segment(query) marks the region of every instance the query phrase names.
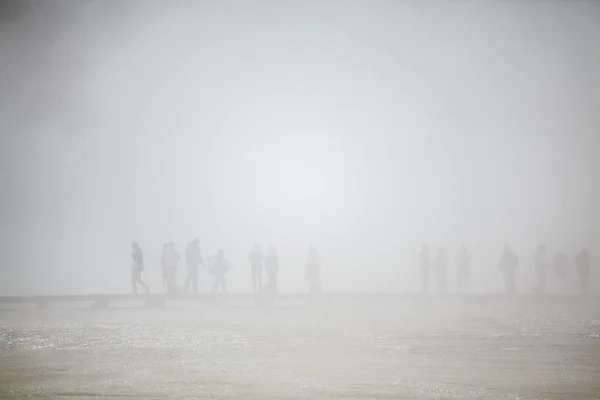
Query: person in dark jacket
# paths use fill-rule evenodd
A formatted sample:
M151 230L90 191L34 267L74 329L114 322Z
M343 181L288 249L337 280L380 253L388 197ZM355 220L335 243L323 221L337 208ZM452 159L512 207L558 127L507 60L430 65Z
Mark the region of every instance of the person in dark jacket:
M142 286L147 294L150 292L149 287L141 280L141 276L144 269L144 265L143 254L141 249L138 243L134 242L132 245L132 290L133 294L137 294L137 288L138 284Z
M255 245L250 253L248 257L250 263L252 280L253 290L254 293L259 293L262 289L262 281L263 259L263 254L258 245Z
M519 260L517 256L511 249L509 245L505 245L504 250L500 258L499 265L499 269L503 276L505 282L506 292L509 294L514 294L516 291L515 276L515 272L519 264Z
M199 240L200 239L196 238L187 245L185 254L186 260L187 270L187 274L184 286L184 292L187 292L191 283L192 285L194 294L198 294L198 280L199 270L200 266L204 267L204 263L199 245Z

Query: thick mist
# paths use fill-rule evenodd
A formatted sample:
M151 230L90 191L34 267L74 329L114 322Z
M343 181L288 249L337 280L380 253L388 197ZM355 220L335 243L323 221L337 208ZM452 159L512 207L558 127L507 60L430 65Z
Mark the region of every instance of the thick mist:
M251 290L247 255L253 245L274 246L280 251L280 291L305 291L304 265L310 244L320 249L324 291L419 291L417 255L423 243L448 249L452 258L461 245L467 245L473 255L472 291L501 291L504 287L496 264L504 243L510 243L521 259L518 275L518 291L530 292L534 284L533 255L538 242L573 256L585 246L591 250L593 268L600 255L600 158L600 5L594 2L297 2L93 1L43 1L17 19L0 22L1 217L3 262L0 267L0 295L125 292L130 288L130 244L139 241L146 258L145 278L155 292L160 290L159 260L163 242L174 240L180 252L196 236L205 256L223 248L237 269L230 273L230 291ZM578 290L573 270L564 282L550 282L549 292ZM455 264L448 271L453 291Z

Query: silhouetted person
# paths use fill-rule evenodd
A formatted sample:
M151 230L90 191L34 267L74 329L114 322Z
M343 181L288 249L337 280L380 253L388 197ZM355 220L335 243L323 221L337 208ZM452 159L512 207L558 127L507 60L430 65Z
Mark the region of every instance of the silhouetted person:
M430 250L428 245L424 245L419 256L419 263L421 286L421 290L424 294L428 292L431 266Z
M267 253L265 259L265 270L267 274L268 280L266 288L267 293L272 294L276 294L277 292L279 267L278 262L278 255L276 249L272 246L268 248Z
M306 274L305 279L309 282L310 288L310 293L317 294L321 292L320 277L320 273L319 275L321 264L320 256L315 247L311 246L309 249L306 266Z
M538 282L534 290L535 293L544 293L545 291L547 280L547 270L548 266L546 253L547 249L545 245L539 245L535 254L534 259L534 265L537 278Z
M445 249L440 248L437 255L433 265L434 271L436 275L437 279L438 288L441 293L446 293L447 277L447 269L448 261Z
M185 254L186 260L187 270L187 274L184 286L184 292L187 292L190 284L192 284L193 289L193 293L198 294L198 278L200 265L204 267L204 263L199 245L199 240L200 239L196 238L187 245Z
M554 257L552 267L554 271L556 277L561 278L565 277L569 266L569 262L568 257L565 253L557 253Z
M146 293L149 293L150 289L141 279L141 275L144 269L143 253L138 243L134 242L132 245L132 260L133 258L132 267L132 290L133 294L137 294L137 284L141 285L144 289Z
M262 281L263 259L263 254L260 249L258 245L255 245L249 255L248 258L250 262L252 279L253 291L255 293L259 293L262 289Z
M500 258L499 264L499 268L503 276L505 283L507 293L512 294L516 293L515 277L515 273L519 263L519 260L516 254L512 251L508 245L505 245L504 250Z
M464 245L457 255L457 292L468 292L469 288L468 282L471 274L470 266L471 256Z
M215 293L218 287L221 286L226 294L227 293L226 280L226 274L230 268L230 264L225 258L224 251L220 249L218 253L212 260L211 273L215 275L215 280L212 288L211 293Z
M161 260L161 266L163 270L163 274L164 280L166 284L168 293L175 293L177 290L176 278L177 274L177 270L178 264L180 257L179 253L176 251L174 242L170 242L164 245Z
M583 294L587 294L588 288L588 281L590 276L591 270L590 265L591 267L591 261L589 252L587 249L583 249L576 257L575 262L577 266L577 273L579 277L582 289Z

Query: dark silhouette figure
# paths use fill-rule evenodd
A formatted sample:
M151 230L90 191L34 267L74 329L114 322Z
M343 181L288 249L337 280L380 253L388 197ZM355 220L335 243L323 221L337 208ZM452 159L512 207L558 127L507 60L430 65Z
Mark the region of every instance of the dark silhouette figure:
M515 273L519 263L519 260L516 254L510 249L509 245L505 245L504 250L500 258L499 265L500 272L502 273L505 282L506 290L507 294L512 294L516 293L515 277Z
M534 264L538 282L534 290L535 293L539 293L541 294L545 292L547 280L547 270L548 266L546 254L547 250L546 246L542 244L538 246L536 253L534 257Z
M424 245L419 256L419 263L421 286L421 290L424 294L428 292L430 276L431 265L430 254L430 250L428 245Z
M457 255L457 292L469 292L469 279L471 274L470 265L471 260L471 256L466 247L464 245Z
M194 294L198 294L198 280L199 270L200 266L204 267L204 263L199 245L199 240L200 239L196 238L187 245L185 254L186 260L187 270L187 274L184 286L184 292L187 292L191 283L192 285Z
M211 259L210 272L215 275L215 280L212 288L211 293L215 293L220 285L225 293L227 293L226 280L226 275L231 266L229 262L226 260L225 255L223 250L219 250L218 254Z
M577 266L577 273L579 277L583 295L588 293L588 281L590 276L591 270L591 261L589 252L587 249L583 249L576 257L575 262Z
M268 280L266 288L266 292L270 294L276 294L277 292L279 267L278 262L278 255L276 250L272 245L268 250L265 259L265 270L267 274Z
M569 265L569 261L568 256L564 253L558 253L554 255L552 267L557 278L565 278Z
M445 249L440 248L437 255L433 265L434 271L436 275L437 279L438 288L441 293L445 293L447 284L447 269L448 261Z
M256 293L260 292L262 289L262 281L263 259L263 254L258 245L255 245L250 253L248 257L251 267L252 282L253 288L253 292Z
M310 293L314 294L318 294L321 292L320 275L321 262L319 254L315 247L311 246L309 249L306 266L306 274L305 279L309 282L310 288Z
M176 281L177 275L177 269L180 257L179 253L176 250L174 242L169 242L164 245L161 260L161 266L163 270L163 280L166 285L168 293L175 293L177 290L177 285Z
M144 269L143 253L138 243L134 242L132 245L132 260L133 258L132 267L132 290L133 294L137 294L137 288L138 284L142 286L147 294L151 291L149 288L141 279L141 275Z

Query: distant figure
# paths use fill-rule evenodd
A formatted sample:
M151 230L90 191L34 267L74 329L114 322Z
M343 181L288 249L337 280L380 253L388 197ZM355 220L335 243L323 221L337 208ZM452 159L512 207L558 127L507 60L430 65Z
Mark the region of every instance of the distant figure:
M141 280L141 275L144 269L143 254L141 249L138 243L134 242L132 245L132 282L132 290L133 294L137 294L137 284L141 285L144 289L146 293L149 293L150 291L149 287Z
M419 256L419 262L421 285L421 290L424 294L428 292L431 266L429 245L424 245Z
M535 271L537 276L538 282L534 290L535 293L544 293L545 291L547 279L547 270L548 266L546 252L547 248L544 244L538 246L536 253L534 257L534 261Z
M317 294L321 292L320 277L319 275L321 264L320 256L318 252L315 247L311 246L309 249L306 266L306 274L305 279L309 282L310 286L310 293Z
M557 253L554 257L552 267L557 278L565 278L569 265L569 261L568 256L564 253Z
M198 294L198 275L200 266L204 267L204 263L199 245L199 240L200 239L196 238L187 245L185 254L186 260L187 270L187 274L184 286L184 292L187 292L190 284L192 284L194 294Z
M250 262L252 279L253 291L255 293L259 293L262 289L262 281L263 259L263 254L260 249L258 245L255 245L249 255L248 258Z
M176 280L178 263L180 258L180 254L176 251L174 242L168 242L163 247L163 251L161 259L161 266L163 270L163 280L166 285L168 293L175 293L177 290Z
M464 245L457 255L457 292L469 292L469 286L468 282L471 274L470 265L471 260L471 256Z
M438 288L441 294L446 292L447 278L446 272L448 263L448 261L445 249L440 248L437 255L433 265L434 271L437 277Z
M268 250L265 259L265 270L267 274L268 280L266 288L266 292L270 294L276 294L277 292L279 267L278 262L278 255L276 250L272 245Z
M505 245L504 250L500 258L499 264L499 268L502 274L505 281L506 291L508 294L512 294L516 293L515 277L515 273L519 263L519 260L516 254L510 249L509 245Z
M591 270L590 266L591 262L589 251L587 249L583 249L576 257L575 262L577 266L577 271L580 281L582 289L582 294L587 294L588 290L588 281L590 276Z
M219 250L218 254L211 259L209 265L211 274L215 275L215 280L210 294L214 294L219 286L222 287L224 292L227 293L226 280L226 275L231 267L230 263L226 260L225 255L223 250Z

